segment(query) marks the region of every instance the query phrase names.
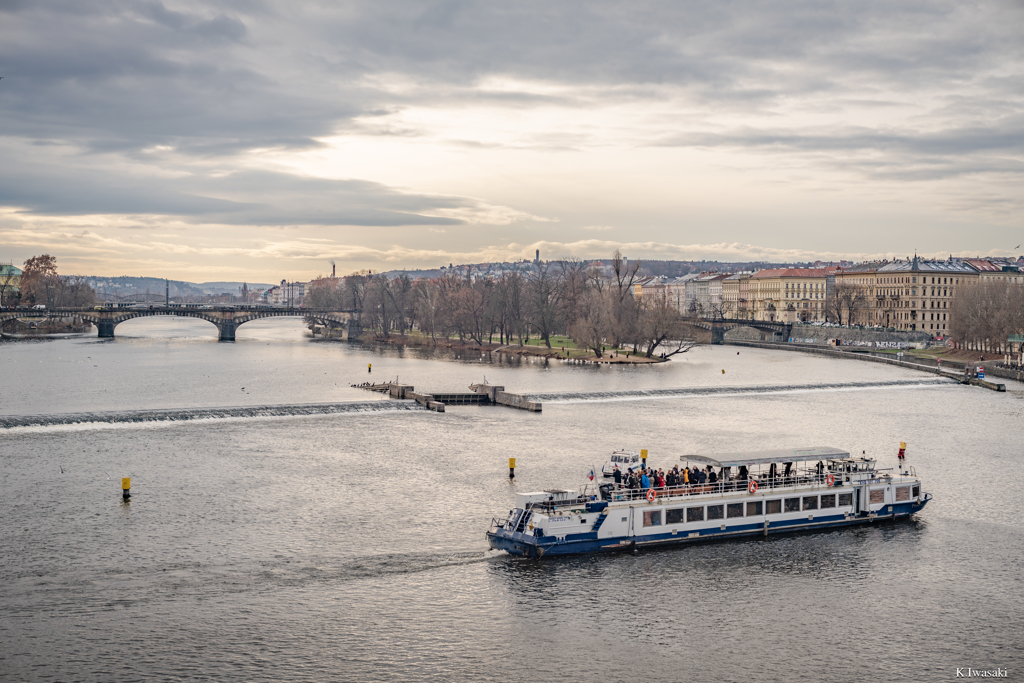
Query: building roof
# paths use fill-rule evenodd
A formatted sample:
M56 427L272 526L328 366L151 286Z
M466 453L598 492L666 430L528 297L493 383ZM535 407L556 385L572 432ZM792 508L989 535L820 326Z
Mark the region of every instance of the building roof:
M6 276L10 275L17 276L21 276L23 271L20 269L9 264L0 264L0 275Z
M877 272L881 273L902 272L943 273L962 274L975 274L975 270L965 263L956 261L936 261L920 259L916 257L908 261L895 261L879 268Z
M1002 272L1002 267L988 260L980 259L965 259L964 262L971 266L975 270L982 272Z
M750 277L759 279L768 278L799 277L818 277L825 278L828 274L828 269L824 268L781 268L777 269L767 269L756 272Z

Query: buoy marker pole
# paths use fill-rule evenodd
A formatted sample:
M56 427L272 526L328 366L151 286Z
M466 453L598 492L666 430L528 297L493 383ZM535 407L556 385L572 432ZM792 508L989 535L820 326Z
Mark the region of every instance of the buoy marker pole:
M509 479L515 479L515 472L516 460L514 457L510 457L508 461L509 465Z
M124 477L121 481L122 493L122 497L125 501L129 500L131 496L130 492L131 484L131 477Z

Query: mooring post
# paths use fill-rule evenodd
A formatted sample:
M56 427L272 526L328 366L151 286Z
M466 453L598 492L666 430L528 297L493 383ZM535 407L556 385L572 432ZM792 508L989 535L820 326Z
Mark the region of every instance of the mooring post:
M131 486L131 481L130 477L125 477L121 479L122 493L122 497L125 502L131 498L130 490Z
M516 459L513 457L509 457L509 478L514 480L515 476L515 469Z

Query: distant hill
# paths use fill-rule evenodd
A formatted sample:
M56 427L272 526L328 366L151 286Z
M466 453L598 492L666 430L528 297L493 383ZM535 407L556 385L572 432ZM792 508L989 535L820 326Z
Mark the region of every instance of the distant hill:
M86 276L86 280L101 298L106 297L114 298L144 296L148 293L150 296L161 297L165 294L165 286L172 297L198 297L207 295L238 294L244 282L219 282L195 283L174 280L166 281L162 278L122 276L114 277ZM249 290L268 289L274 285L264 283L245 283Z

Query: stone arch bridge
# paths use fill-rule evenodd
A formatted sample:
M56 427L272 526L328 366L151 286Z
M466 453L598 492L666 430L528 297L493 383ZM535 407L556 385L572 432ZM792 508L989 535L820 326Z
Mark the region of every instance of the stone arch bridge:
M234 341L237 327L252 320L279 317L296 317L311 318L325 326L344 328L343 340L355 336L359 330L359 310L330 310L295 308L249 307L245 306L225 307L198 307L143 305L123 308L96 307L92 308L68 308L41 310L0 310L0 324L9 320L19 318L57 318L76 317L96 325L99 338L113 338L116 325L128 320L141 317L162 316L190 317L205 320L218 327L220 341Z
M703 319L687 320L687 324L710 331L712 344L719 345L724 344L725 333L732 329L740 327L749 327L781 336L783 341L788 341L792 332L792 323L734 319L723 319L707 320Z

